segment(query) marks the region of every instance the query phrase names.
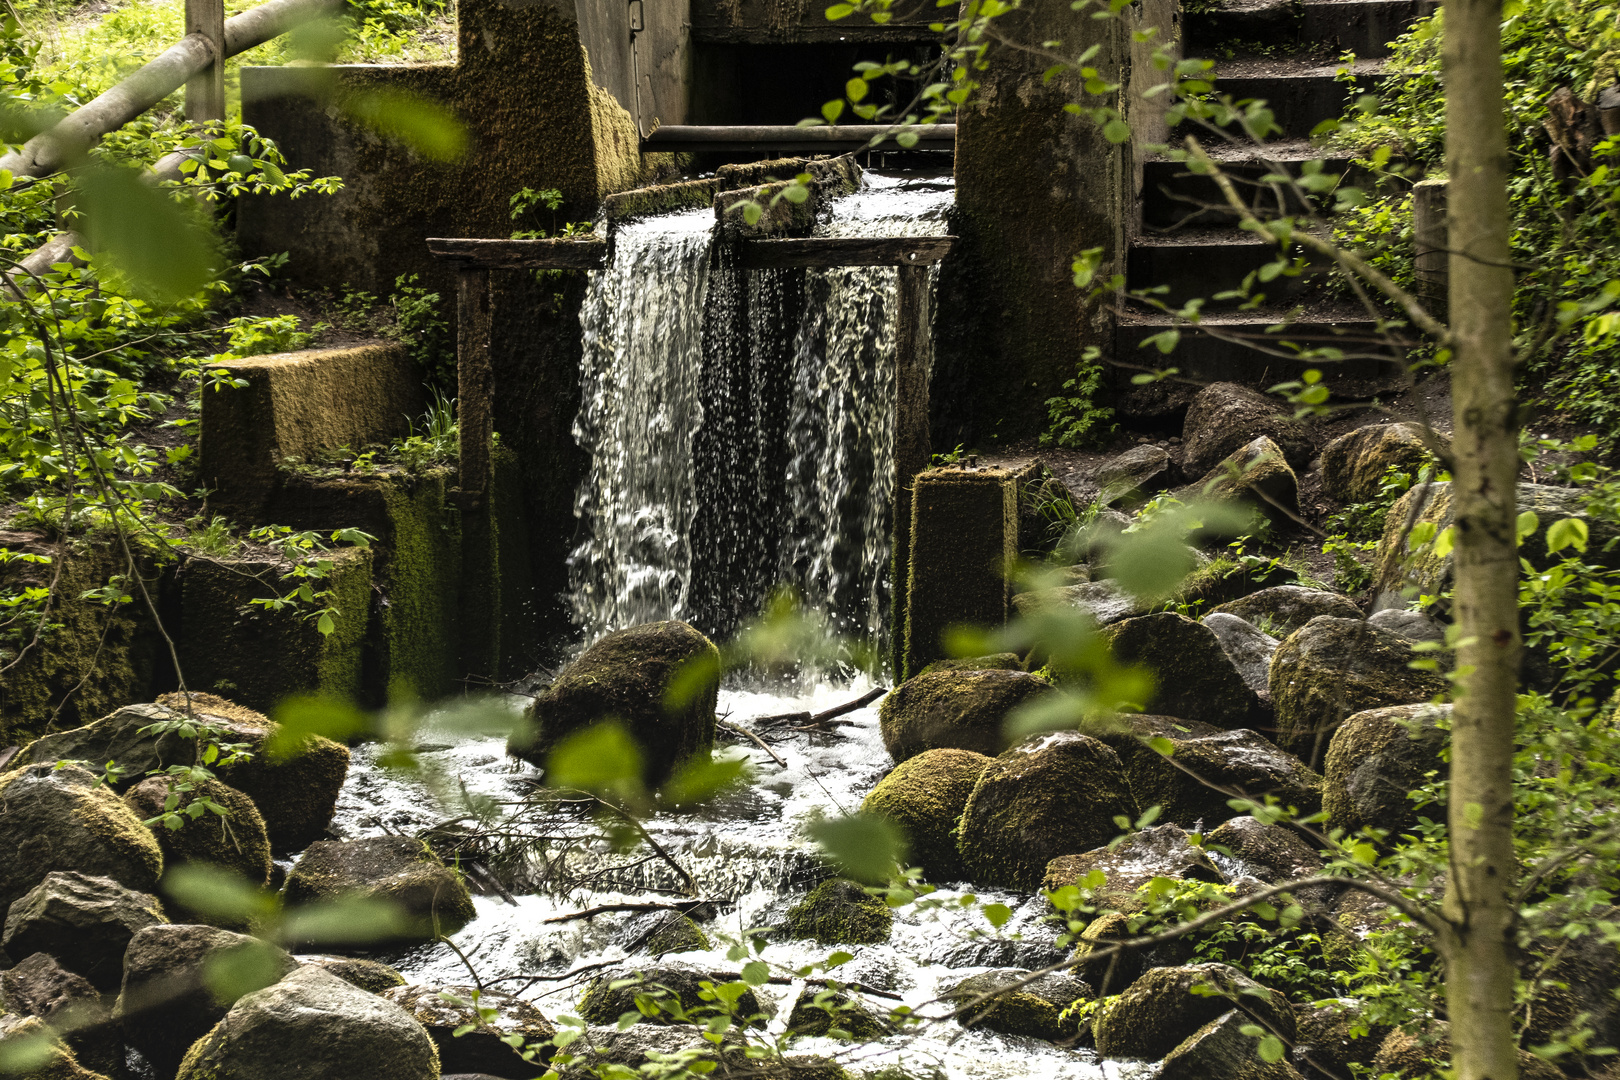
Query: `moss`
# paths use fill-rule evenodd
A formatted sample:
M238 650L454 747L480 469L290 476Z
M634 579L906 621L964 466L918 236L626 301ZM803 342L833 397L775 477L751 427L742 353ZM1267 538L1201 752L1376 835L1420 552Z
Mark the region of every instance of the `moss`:
M1029 739L996 758L980 775L963 813L957 843L966 869L973 882L1031 890L1039 885L1048 863L1059 856L1092 850L1110 841L1118 831L1114 819L1121 814L1134 819L1137 813L1124 782L1123 767L1117 755L1099 741L1075 732L1059 732Z
M616 1024L623 1014L638 1012L637 997L669 1002L670 1010L659 1009L642 1016L642 1022L665 1025L684 1022L676 1018L679 1012L695 1015L698 1020L715 1014L716 1002L703 998L703 982L719 985L734 980L676 967L649 967L607 972L592 979L578 1002L578 1016L592 1024ZM758 999L751 989L744 991L736 1001L735 1014L749 1026L765 1026ZM615 987L621 981L629 984ZM678 1002L679 1010L672 1008Z
M1107 1001L1095 1014L1093 1026L1098 1054L1108 1058L1160 1059L1204 1025L1234 1008L1241 1008L1275 1031L1287 1044L1293 1042L1296 1032L1291 1005L1278 991L1264 989L1235 968L1222 964L1205 964L1186 967L1160 967L1149 970L1121 994ZM1213 986L1221 992L1214 994L1194 994L1193 986Z
M404 976L388 965L378 961L360 958L323 956L313 957L300 957L301 963L317 965L354 986L372 993L378 993L407 984Z
M806 988L795 1001L787 1022L787 1033L800 1036L826 1036L834 1029L847 1033L853 1040L864 1041L878 1039L892 1033L894 1028L887 1020L875 1015L858 1001L844 993L832 990L814 990Z
M1232 601L1265 588L1291 584L1298 580L1298 571L1274 563L1258 572L1224 555L1208 561L1183 579L1175 598L1181 604L1201 604L1203 611Z
M1253 1022L1240 1011L1230 1010L1197 1030L1167 1055L1159 1072L1160 1080L1209 1080L1212 1076L1225 1080L1301 1080L1300 1073L1287 1060L1267 1061L1260 1056L1258 1039L1244 1032Z
M1324 805L1330 827L1354 833L1368 827L1386 830L1393 836L1417 824L1419 810L1407 794L1427 782L1427 773L1444 773L1445 765L1440 755L1448 737L1437 723L1449 715L1450 706L1412 705L1370 710L1350 716L1335 732L1326 755ZM1426 807L1421 813L1431 818L1442 819L1446 811L1442 805Z
M1270 628L1266 631L1275 636L1287 636L1320 614L1343 618L1360 618L1362 613L1353 601L1340 594L1292 585L1278 585L1265 588L1243 597L1220 604L1211 611L1231 614L1258 626L1264 624Z
M1201 738L1171 739L1172 749L1169 759L1151 751L1135 755L1128 771L1130 788L1139 806L1161 806L1162 819L1190 829L1200 822L1206 830L1237 815L1226 790L1240 790L1253 799L1274 796L1285 806L1295 806L1303 813L1313 813L1321 805L1322 777L1251 730L1235 730Z
M1008 716L1021 705L1054 691L1046 680L1025 672L970 670L965 671L937 671L910 679L884 698L879 707L880 723L885 746L894 760L900 763L927 750L949 748L994 756L1009 745L1004 729Z
M964 873L957 845L956 827L979 776L992 760L988 756L964 750L945 748L924 751L895 767L865 798L860 809L896 823L909 841L908 864L922 867L929 880L937 882L960 880Z
M271 848L263 819L253 801L244 793L218 781L206 781L191 793L180 793L175 812L182 812L201 797L226 809L225 817L207 811L175 830L160 824L150 826L163 852L165 865L169 870L183 863L211 864L228 870L257 885L268 883L272 869ZM171 778L158 776L145 779L124 795L124 802L143 821L162 814L173 783Z
M602 214L609 223L627 222L642 217L685 209L699 208L711 205L722 184L721 178L716 177L644 187L611 195L603 200Z
M1017 653L1007 652L984 656L947 659L933 661L916 674L920 676L943 671L1023 671L1023 662Z
M960 1007L985 994L995 994L991 999L961 1014L957 1019L962 1025L1019 1036L1055 1041L1074 1038L1079 1033L1077 1020L1063 1018L1062 1013L1077 1002L1090 1000L1095 996L1087 984L1063 974L1048 975L1016 989L1007 989L1029 975L1026 970L987 972L961 981L949 989L944 996L952 1005Z
M477 915L468 888L457 873L442 863L422 841L406 837L385 837L341 842L320 841L309 846L286 878L285 899L291 903L357 896L391 902L401 915L399 941L431 940L457 932Z
M411 485L391 483L381 488L391 526L387 557L379 573L386 605L380 610L383 636L378 682L389 695L404 694L434 701L456 690L460 673L462 606L458 593L462 570L461 515L446 502L447 475L439 471Z
M18 1080L107 1080L102 1074L95 1073L81 1065L74 1054L40 1018L0 1014L0 1046L8 1050L7 1043L48 1039L48 1045L43 1062L26 1071L6 1074Z
M795 937L811 939L827 945L880 943L888 940L892 930L893 914L885 902L867 893L859 883L839 878L822 882L787 913L787 929Z
M666 919L647 937L641 947L654 958L669 953L692 951L706 951L712 947L709 938L693 920L683 915L675 914L672 918Z
M1150 699L1142 704L1156 713L1199 720L1226 729L1248 726L1262 717L1261 705L1254 691L1245 683L1211 629L1178 613L1165 612L1119 621L1099 631L1118 661L1143 666L1153 673L1156 686Z
M1431 457L1421 435L1420 425L1409 423L1365 425L1333 440L1324 447L1321 454L1323 487L1331 497L1343 503L1363 503L1378 497L1385 474L1391 466L1415 474ZM1442 445L1449 446L1449 438L1435 434Z
M1299 1055L1305 1063L1334 1076L1354 1075L1353 1066L1368 1066L1391 1029L1387 1024L1372 1022L1359 1003L1352 998L1314 1003L1297 1009ZM1365 1025L1366 1034L1357 1035L1355 1031Z

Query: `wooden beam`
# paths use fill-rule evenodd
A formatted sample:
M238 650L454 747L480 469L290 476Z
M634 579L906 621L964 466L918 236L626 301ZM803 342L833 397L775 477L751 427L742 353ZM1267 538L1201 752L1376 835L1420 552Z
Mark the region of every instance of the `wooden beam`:
M458 268L505 269L601 269L606 263L607 242L595 237L583 239L566 238L521 240L492 239L430 238L426 241L430 251L435 257Z
M833 153L863 150L877 134L887 135L878 149L885 151L905 150L894 141L893 134L903 131L918 136L911 150L951 150L955 143L956 124L927 124L887 129L880 125L843 125L808 127L793 125L668 125L657 128L643 139L641 145L644 152L754 152L772 154L801 153Z
M458 278L458 325L457 354L460 487L476 504L488 495L491 484L493 427L493 374L490 353L491 329L491 309L488 270L481 268L461 269Z
M832 44L938 44L940 35L930 30L928 23L912 23L877 25L801 25L782 30L760 27L694 23L690 28L691 41L696 44L754 46Z
M895 387L893 460L895 472L893 499L891 652L896 681L905 677L904 630L910 571L913 488L916 476L927 469L931 462L929 385L932 355L929 310L929 272L926 265L900 265L895 324Z
M185 89L184 112L186 119L193 123L226 120L226 108L224 74L225 42L225 0L185 0L186 33L200 35L207 40L213 52L213 60L208 66L187 80Z
M739 246L740 265L748 269L766 269L796 267L884 266L919 267L938 263L948 254L957 239L953 236L923 236L919 237L820 237L793 239L744 241Z

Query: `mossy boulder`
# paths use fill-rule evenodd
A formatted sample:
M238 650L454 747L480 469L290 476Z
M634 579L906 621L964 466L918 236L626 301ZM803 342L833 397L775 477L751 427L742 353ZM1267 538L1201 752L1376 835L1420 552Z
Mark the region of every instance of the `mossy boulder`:
M1361 617L1361 611L1348 597L1333 592L1286 584L1266 588L1215 607L1212 612L1231 614L1249 622L1272 636L1284 638L1319 615L1356 619Z
M1226 656L1246 685L1254 694L1264 712L1270 713L1269 672L1270 661L1280 643L1279 639L1266 634L1250 623L1236 616L1222 612L1213 612L1201 618L1200 623L1214 634Z
M1097 739L1113 749L1127 769L1138 755L1156 753L1147 743L1156 738L1184 739L1218 735L1223 729L1203 722L1153 714L1122 713L1086 719L1080 727L1083 733Z
M543 767L552 750L567 737L610 719L623 724L642 751L646 777L651 784L661 782L685 759L708 752L713 745L719 676L719 651L709 639L685 622L671 620L632 627L611 633L589 646L576 661L566 667L526 711L524 721L510 739L507 752ZM669 701L669 693L678 675L686 681L698 672L696 684L682 687L684 702Z
M114 1011L126 1040L153 1064L160 1076L173 1076L190 1046L222 1020L235 1001L298 970L299 962L279 948L248 936L205 925L171 924L144 928L131 938L124 960L121 989ZM226 982L210 976L217 964L229 964L233 972L241 973Z
M1202 849L1191 844L1189 834L1176 825L1160 825L1129 834L1120 842L1085 853L1062 856L1048 863L1042 885L1043 890L1053 891L1078 884L1095 870L1105 875L1106 883L1091 890L1094 902L1114 910L1137 910L1141 905L1135 894L1138 889L1156 877L1224 884L1227 878Z
M1198 738L1172 739L1169 757L1152 752L1135 755L1128 772L1130 789L1140 807L1160 805L1163 820L1191 829L1200 821L1206 831L1239 813L1227 805L1231 789L1257 800L1271 794L1283 804L1310 814L1320 807L1322 783L1320 776L1258 734L1249 730L1235 730Z
M189 814L181 828L172 829L160 822L150 826L164 854L166 869L188 863L210 864L230 871L260 887L269 881L272 867L271 849L265 823L253 801L242 792L219 781L206 781L189 791L177 792L176 813L185 813L195 800L204 799L225 809L224 817L208 810L193 819ZM143 822L161 816L176 780L168 776L154 776L140 782L126 792L123 801Z
M867 893L859 883L848 879L836 878L821 883L787 913L787 930L794 937L811 939L824 944L868 944L888 941L892 928L892 912L884 901Z
M1412 669L1409 665L1418 658L1407 640L1360 620L1318 616L1283 641L1272 659L1269 680L1279 745L1312 764L1321 761L1339 724L1351 715L1371 709L1427 702L1448 691L1449 683L1437 672Z
M0 1054L5 1054L17 1044L34 1044L36 1040L49 1040L43 1059L26 1070L6 1074L9 1080L108 1080L104 1074L93 1071L81 1064L71 1049L40 1018L5 1014L0 1016Z
M835 990L806 988L795 1001L788 1018L787 1032L801 1036L826 1036L835 1031L846 1033L851 1039L863 1041L880 1038L893 1032L894 1027L887 1019L875 1013L849 994Z
M1425 1028L1413 1030L1396 1028L1385 1037L1372 1062L1373 1075L1391 1074L1405 1080L1417 1080L1448 1070L1450 1062L1449 1024L1444 1021L1431 1021ZM1518 1049L1519 1076L1524 1080L1560 1080L1566 1074L1551 1062L1523 1049Z
M1017 653L1007 652L983 656L946 659L932 662L917 673L918 677L939 671L980 671L984 670L1017 671L1023 670L1023 661Z
M1392 608L1386 608L1369 615L1368 623L1396 634L1413 643L1430 642L1444 642L1446 627L1441 621L1422 612Z
M1593 1031L1592 1047L1620 1046L1620 1001L1614 993L1620 985L1620 951L1599 932L1588 930L1579 937L1558 940L1553 950L1542 944L1534 949L1525 967L1538 972L1542 981L1532 995L1525 1037L1533 1046L1553 1041L1560 1034L1584 1025ZM1620 909L1611 906L1590 912L1588 919L1612 922L1620 918ZM1598 1055L1583 1055L1587 1068L1599 1064Z
M740 980L675 966L612 969L593 978L580 996L577 1008L578 1016L591 1024L617 1024L622 1014L638 1012L637 997L661 1004L650 1015L643 1014L639 1022L663 1025L686 1023L700 1023L722 1011L716 998L703 984L719 985ZM733 1007L740 1023L749 1026L764 1026L757 995L750 989L743 991Z
M1273 1062L1264 1061L1259 1054L1259 1040L1241 1030L1254 1023L1252 1018L1234 1009L1205 1024L1166 1055L1159 1074L1159 1080L1300 1080L1300 1073L1286 1059Z
M1151 605L1127 591L1114 580L1098 580L1019 593L1013 597L1013 605L1019 615L1029 618L1049 609L1075 608L1087 613L1097 625L1101 626L1145 614L1151 610Z
M1153 933L1153 927L1144 926L1132 929L1132 914L1114 911L1098 915L1087 924L1075 944L1073 959L1076 973L1097 990L1099 998L1117 994L1134 984L1148 970L1161 967L1178 967L1193 959L1196 941L1189 935L1184 935L1151 945L1135 947L1120 951L1113 947L1115 943Z
M1149 700L1138 704L1156 713L1195 719L1229 730L1254 724L1267 713L1254 690L1246 683L1213 630L1185 616L1169 611L1126 620L1104 628L1100 633L1119 662L1143 666L1153 674L1156 686Z
M360 989L319 968L305 966L271 986L239 998L222 1021L189 1049L180 1067L177 1080L284 1080L289 1076L328 1077L350 1080L438 1080L441 1070L435 1043L419 1023L396 1004Z
M656 911L646 913L630 920L615 936L615 941L628 953L645 952L655 957L670 953L709 949L712 945L707 935L691 918L677 911Z
M1237 504L1257 511L1279 526L1288 527L1299 516L1298 477L1285 459L1283 450L1270 438L1261 436L1242 446L1214 467L1197 482L1180 490L1177 495L1185 502L1212 502Z
M408 837L380 837L349 841L318 841L306 850L288 875L284 896L289 903L356 897L391 902L399 917L397 941L434 941L441 935L455 934L477 915L468 888L458 874L443 863L422 840Z
M1317 1002L1296 1008L1298 1035L1295 1056L1305 1070L1333 1076L1351 1076L1355 1073L1351 1066L1369 1066L1391 1029L1387 1024L1369 1022L1362 1002L1351 998ZM1365 1034L1356 1034L1364 1026Z
M1205 839L1206 847L1225 852L1239 861L1246 872L1262 882L1272 884L1300 879L1320 873L1324 866L1323 858L1301 834L1280 824L1266 824L1249 815L1242 815L1226 821L1208 833ZM1292 895L1310 911L1326 911L1339 896L1340 886L1325 883L1300 887Z
M1323 488L1330 497L1342 503L1358 503L1370 501L1378 496L1384 476L1391 466L1414 474L1433 456L1424 438L1422 425L1407 422L1366 425L1330 441L1323 449L1321 455ZM1431 437L1440 449L1449 449L1449 439L1435 432Z
M487 989L480 992L473 986L430 986L414 985L387 989L378 996L399 1006L425 1028L437 1048L443 1074L479 1074L520 1080L530 1080L544 1068L522 1059L522 1047L514 1047L505 1040L518 1035L527 1043L549 1040L557 1033L555 1027L534 1005L512 995ZM549 1047L537 1056L542 1062L552 1056Z
M1065 731L1029 738L996 758L981 774L963 811L957 845L970 880L976 883L1032 890L1040 883L1048 863L1059 856L1092 850L1110 841L1118 831L1116 816L1135 817L1136 808L1130 797L1118 756L1102 742L1077 732Z
M1098 466L1093 478L1104 506L1137 507L1154 493L1170 486L1178 471L1168 452L1157 445L1146 443L1132 448Z
M909 841L908 864L922 867L931 882L960 880L964 873L957 845L956 827L979 776L993 759L985 755L966 750L942 748L924 751L898 764L863 800L862 811L888 819L900 828Z
M1009 745L1004 730L1008 715L1017 707L1054 691L1046 680L1023 671L936 671L909 679L882 700L879 710L882 739L892 758L898 763L931 749L950 748L993 756Z
M1419 811L1408 794L1426 782L1426 773L1443 773L1446 767L1441 755L1449 737L1442 725L1450 715L1450 705L1402 705L1359 712L1347 718L1334 734L1325 759L1323 804L1331 827L1354 833L1369 827L1388 831L1393 836L1417 824ZM1442 805L1425 808L1423 815L1443 819L1446 810Z
M103 994L87 980L62 966L47 953L35 953L0 975L0 1014L38 1017L60 1034L79 1062L93 1071L114 1074L123 1071L125 1055L124 1040L111 1022L111 1009Z
M1072 1018L1064 1020L1062 1014L1074 1004L1094 999L1093 989L1081 980L1062 973L1046 974L1020 986L1032 973L1021 969L991 971L970 977L949 988L943 996L952 1005L959 1009L986 995L993 995L960 1013L956 1019L963 1026L1052 1041L1071 1039L1080 1033L1078 1022Z
M369 992L380 993L391 988L407 984L404 976L394 968L379 961L355 957L301 955L297 958L301 964L317 966L353 985Z
M128 889L110 878L92 876L70 871L56 871L48 874L40 884L10 905L5 921L3 943L8 952L24 956L37 952L47 953L103 991L116 989L122 977L123 957L132 937L140 930L169 921L161 905L153 895Z
M76 766L32 765L0 775L0 909L9 905L57 870L107 877L133 890L153 891L164 867L161 849L151 833L111 790L98 784L96 776Z
M1206 1024L1235 1008L1290 1043L1297 1035L1292 1008L1284 995L1261 986L1236 968L1223 964L1204 964L1188 966L1152 968L1122 993L1099 1007L1094 1019L1094 1034L1098 1053L1105 1058L1161 1059ZM1194 994L1195 986L1215 991Z
M1302 467L1310 457L1310 441L1301 422L1293 417L1279 400L1234 383L1214 383L1203 388L1188 406L1183 425L1183 467L1190 475L1202 475L1259 437L1266 437L1276 445L1284 458L1296 467Z

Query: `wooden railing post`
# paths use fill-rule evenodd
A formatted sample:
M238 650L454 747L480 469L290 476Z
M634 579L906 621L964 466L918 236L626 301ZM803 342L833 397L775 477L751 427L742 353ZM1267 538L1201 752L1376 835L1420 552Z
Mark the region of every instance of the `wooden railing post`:
M477 502L488 496L491 482L493 375L490 354L490 307L489 270L481 268L465 268L458 273L458 330L457 353L460 484L462 491Z
M184 110L187 120L193 123L226 119L226 107L224 80L225 38L225 13L224 0L185 0L186 34L199 34L208 40L213 53L213 62L186 81Z
M905 678L904 633L910 571L913 488L916 476L928 468L931 458L929 423L929 383L931 360L929 313L929 267L925 265L902 265L897 268L898 278L895 348L894 464L891 647L895 681Z

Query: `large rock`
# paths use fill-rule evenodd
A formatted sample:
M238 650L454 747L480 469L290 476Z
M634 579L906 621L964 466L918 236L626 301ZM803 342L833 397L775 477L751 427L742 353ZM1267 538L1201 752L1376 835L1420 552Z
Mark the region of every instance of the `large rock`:
M125 951L134 935L142 930L168 921L155 896L130 890L110 878L90 876L70 871L53 871L32 890L12 904L6 916L3 943L8 952L25 956L35 952L47 952L65 967L81 975L103 991L116 989L121 979Z
M1235 730L1197 738L1180 739L1169 736L1172 748L1169 758L1152 752L1135 755L1128 771L1130 787L1139 807L1161 806L1163 820L1191 829L1200 824L1205 832L1240 813L1228 805L1232 791L1260 802L1266 794L1274 796L1285 806L1293 806L1306 813L1315 812L1321 801L1321 778L1296 759L1251 730Z
M424 1028L396 1004L362 990L318 968L304 966L276 984L240 998L220 1023L192 1046L179 1069L178 1080L353 1080L439 1080L440 1066L434 1043Z
M1588 928L1579 938L1560 938L1554 943L1539 943L1526 965L1539 973L1540 983L1532 994L1525 1037L1534 1045L1553 1041L1562 1033L1584 1025L1592 1030L1592 1048L1620 1046L1620 1001L1614 994L1620 983L1620 951L1600 932ZM1613 922L1620 917L1620 910L1612 906L1589 913L1584 920ZM1585 1056L1588 1068L1600 1063L1598 1055Z
M1102 504L1106 506L1137 506L1152 494L1169 486L1176 473L1176 467L1166 450L1154 444L1141 444L1105 462L1098 467L1094 478Z
M1377 1076L1392 1075L1403 1080L1416 1080L1449 1071L1451 1053L1448 1022L1432 1021L1426 1030L1392 1029L1384 1039L1373 1059L1371 1074ZM1561 1080L1566 1074L1551 1062L1522 1048L1517 1051L1520 1080Z
M454 934L476 916L469 890L458 874L444 865L423 841L407 837L383 837L349 841L323 841L312 844L289 872L284 897L292 903L352 896L391 901L401 918L397 940L436 940L438 936Z
M961 1012L957 1019L963 1026L1052 1041L1074 1038L1078 1033L1078 1022L1072 1017L1064 1020L1063 1013L1076 1003L1093 999L1096 995L1085 982L1063 973L1043 975L1021 986L1015 985L1032 975L1028 970L1003 968L972 976L950 987L943 996L953 1007L962 1008L986 995L994 996Z
M378 993L407 983L400 971L379 961L353 957L314 955L300 955L297 959L301 964L319 967L351 984L369 992Z
M820 884L787 913L787 930L795 937L812 939L823 944L867 944L887 941L892 930L892 912L884 901L867 893L859 883L846 879L832 879Z
M1096 989L1100 998L1117 994L1137 981L1146 971L1159 967L1178 967L1193 959L1195 942L1190 934L1149 945L1117 950L1114 943L1151 934L1155 928L1151 925L1132 927L1133 913L1114 911L1099 914L1088 922L1075 944L1073 958L1077 963L1074 971Z
M579 1017L592 1024L616 1024L623 1014L638 1012L637 997L647 998L660 1003L651 1015L643 1015L642 1022L655 1024L700 1023L722 1011L712 996L706 999L703 982L716 986L738 980L680 967L665 966L611 970L594 977L580 996L577 1009ZM734 1006L739 1023L751 1026L764 1026L758 999L751 989L743 991ZM631 985L613 986L630 980L637 980Z
M1430 642L1443 642L1445 637L1445 625L1433 617L1420 612L1386 607L1368 617L1368 622L1372 625L1391 632L1413 643Z
M1302 424L1286 412L1283 402L1234 383L1216 383L1205 387L1192 401L1185 416L1183 434L1183 468L1190 475L1200 475L1214 469L1220 462L1257 438L1266 437L1277 445L1288 462L1295 467L1303 467L1310 457L1311 447Z
M20 1044L32 1047L43 1043L42 1059L27 1069L7 1074L7 1080L108 1080L103 1074L92 1071L79 1062L73 1051L54 1034L44 1021L36 1017L0 1013L0 1055L6 1055ZM37 1054L30 1052L27 1057L35 1058Z
M880 1038L893 1032L893 1025L884 1017L876 1014L851 995L830 989L807 987L794 1002L787 1021L787 1033L800 1036L827 1036L835 1031L845 1033L852 1039L862 1041Z
M1306 1074L1348 1078L1356 1074L1353 1066L1368 1066L1391 1029L1388 1024L1375 1022L1367 1013L1362 1002L1351 997L1316 1002L1296 1009L1298 1036L1294 1057Z
M1192 845L1188 833L1175 825L1160 825L1131 834L1121 843L1081 854L1061 856L1047 865L1042 888L1051 891L1078 884L1094 870L1106 875L1106 882L1091 891L1096 903L1113 910L1138 910L1141 905L1135 894L1139 888L1157 877L1225 884L1227 879L1202 849Z
M1214 634L1227 658L1264 710L1270 712L1269 673L1270 661L1280 643L1279 639L1266 634L1247 621L1232 614L1216 611L1207 615L1199 622Z
M211 864L231 871L257 886L268 883L272 867L271 846L264 821L253 801L244 793L217 780L202 783L189 792L177 792L176 812L183 813L198 799L207 799L226 810L224 817L207 810L195 818L188 817L178 830L159 822L150 826L163 851L166 869L185 863ZM124 803L145 822L162 815L175 780L167 776L153 776L135 785L124 796Z
M897 763L932 749L951 748L992 756L1000 753L1009 744L1004 732L1006 718L1017 707L1053 691L1050 682L1022 671L938 671L911 678L883 699L879 709L881 731L886 748Z
M1259 1039L1242 1031L1255 1022L1240 1010L1233 1009L1204 1025L1166 1055L1157 1080L1300 1080L1300 1073L1285 1059L1274 1062L1263 1061L1259 1053Z
M1226 613L1242 618L1272 636L1284 638L1321 614L1352 619L1361 618L1361 612L1354 602L1341 594L1294 585L1277 585L1215 607L1211 613Z
M1292 1043L1297 1032L1290 1003L1279 993L1262 987L1237 969L1225 964L1203 964L1190 966L1154 968L1098 1010L1093 1024L1097 1051L1104 1058L1160 1059L1211 1021L1236 1008L1261 1025L1274 1031L1287 1043ZM1213 988L1213 994L1194 994L1193 986Z
M1230 819L1208 833L1205 839L1206 847L1225 853L1240 862L1243 871L1265 884L1275 884L1313 876L1321 872L1325 865L1320 853L1297 832L1282 825L1264 823L1248 814ZM1324 911L1330 908L1342 889L1337 885L1324 883L1299 887L1293 895L1310 910Z
M964 874L956 840L956 825L981 773L991 762L990 756L965 750L944 748L924 751L896 766L863 800L862 811L888 819L900 828L909 841L909 864L922 867L931 882L960 880Z
M210 694L191 693L190 704L194 718L214 728L220 741L248 744L251 758L217 770L219 779L243 792L253 801L263 819L271 844L278 850L296 850L321 837L329 823L350 762L347 747L319 736L310 736L295 756L273 759L259 751L278 727L259 713ZM185 694L168 694L156 704L129 706L83 727L43 737L24 748L19 759L42 764L65 760L85 760L99 765L113 759L128 769L124 783L133 783L148 772L196 762L196 742L172 731L162 735L141 733L151 725L185 718Z
M1239 504L1253 508L1278 525L1286 528L1299 517L1298 478L1286 460L1282 449L1270 438L1262 436L1242 446L1215 466L1196 483L1179 490L1178 495L1184 502L1210 502Z
M163 1077L174 1075L188 1049L224 1018L231 1006L244 995L273 984L299 968L299 963L284 951L255 938L206 925L172 924L148 927L134 935L125 954L121 990L114 1009L127 1041L144 1055Z
M1101 626L1145 614L1151 609L1151 605L1130 593L1113 580L1099 580L1020 593L1013 596L1013 605L1020 616L1031 618L1048 609L1076 608L1088 614L1097 625Z
M1319 616L1283 641L1272 659L1269 680L1279 745L1311 763L1320 762L1338 725L1354 713L1377 708L1426 702L1446 692L1450 685L1437 673L1413 669L1409 666L1417 657L1406 639L1360 620Z
M1386 473L1391 465L1415 475L1430 458L1430 451L1423 438L1421 425L1408 422L1365 425L1333 440L1324 447L1321 454L1323 488L1330 497L1342 503L1359 503L1374 500L1379 494ZM1449 448L1449 440L1435 432L1433 436L1442 448Z
M1119 662L1140 665L1152 671L1156 685L1150 700L1135 704L1163 715L1188 717L1227 729L1251 726L1266 715L1261 703L1229 657L1213 630L1181 614L1162 612L1120 622L1103 629L1102 636Z
M41 882L51 872L61 870L109 877L134 890L153 890L163 870L163 858L157 841L136 816L89 772L74 766L33 765L0 775L0 911Z
M37 1017L62 1036L79 1061L92 1070L109 1074L122 1069L124 1058L123 1041L109 1023L110 1009L101 992L85 978L63 967L47 953L35 953L0 975L0 1013Z
M1203 722L1153 714L1124 713L1087 719L1082 726L1083 733L1097 739L1114 750L1127 770L1138 755L1157 753L1147 744L1157 738L1181 739L1198 738L1220 734L1224 729Z
M1420 811L1407 795L1428 781L1425 774L1438 773L1443 777L1446 766L1440 755L1449 737L1439 724L1450 715L1451 706L1423 704L1374 709L1353 714L1334 733L1325 760L1323 805L1330 826L1353 833L1365 828L1384 829L1393 836L1416 825ZM1441 805L1427 807L1422 814L1436 820L1444 818L1445 808Z
M958 843L965 868L973 882L1031 890L1039 884L1050 861L1058 856L1089 851L1110 841L1120 831L1114 819L1121 815L1134 819L1136 808L1125 785L1120 758L1102 742L1076 732L1064 731L1033 737L1001 754L982 773L962 814Z
M546 1070L541 1062L549 1060L552 1049L545 1047L530 1062L521 1057L523 1048L513 1046L506 1040L518 1035L525 1044L550 1040L556 1033L555 1027L533 1004L509 994L466 986L400 986L382 992L381 997L400 1006L425 1028L438 1050L443 1074L477 1074L521 1080L530 1080Z
M563 670L526 711L524 721L510 739L507 752L543 767L552 750L569 736L611 719L622 723L642 750L646 779L654 784L663 781L681 761L710 750L714 739L719 673L719 653L708 638L686 623L672 620L626 628L602 637ZM667 695L678 673L702 670L703 674L682 703L668 702Z

